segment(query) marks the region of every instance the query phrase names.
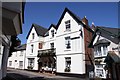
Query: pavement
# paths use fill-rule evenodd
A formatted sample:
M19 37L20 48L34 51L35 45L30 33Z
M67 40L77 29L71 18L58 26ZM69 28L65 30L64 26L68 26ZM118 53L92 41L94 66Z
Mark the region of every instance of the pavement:
M12 69L8 69L7 72L7 76L1 80L87 80L89 79L78 78L72 77L60 76L47 73L42 73L34 72L23 70Z

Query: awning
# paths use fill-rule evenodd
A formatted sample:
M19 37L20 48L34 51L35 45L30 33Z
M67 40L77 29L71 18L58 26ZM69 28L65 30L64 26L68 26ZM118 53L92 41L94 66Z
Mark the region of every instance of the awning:
M38 57L42 57L51 56L55 56L55 52L56 54L55 49L47 49L45 50L39 50L38 53Z

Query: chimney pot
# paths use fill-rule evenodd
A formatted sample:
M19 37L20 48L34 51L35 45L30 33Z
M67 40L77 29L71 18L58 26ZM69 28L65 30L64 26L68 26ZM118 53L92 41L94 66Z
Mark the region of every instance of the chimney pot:
M91 28L94 32L95 29L95 26L93 21L92 24Z
M85 15L84 18L82 20L83 23L88 26L88 21Z

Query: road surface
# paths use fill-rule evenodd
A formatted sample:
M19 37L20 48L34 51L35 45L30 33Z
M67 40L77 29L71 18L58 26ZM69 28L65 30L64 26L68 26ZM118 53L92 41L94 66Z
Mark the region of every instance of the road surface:
M79 78L71 77L59 76L48 74L44 73L46 74L34 72L22 70L12 69L8 69L7 73L7 77L2 80L88 80L86 79L85 79L81 78L83 79Z

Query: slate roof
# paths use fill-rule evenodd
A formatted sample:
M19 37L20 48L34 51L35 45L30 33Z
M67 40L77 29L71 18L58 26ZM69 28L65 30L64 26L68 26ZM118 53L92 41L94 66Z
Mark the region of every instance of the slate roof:
M120 41L120 34L119 36L120 32L120 28L113 28L109 27L97 26L95 29L95 31L93 35L92 39L88 47L93 47L93 42L95 38L97 35L97 33L100 33L101 36L106 38L114 43L118 44Z
M51 24L49 28L47 29L50 30L52 26L53 27L57 30L57 28L55 24Z
M65 13L68 12L71 16L72 18L73 16L74 20L76 20L77 23L81 23L83 26L84 27L88 30L92 32L93 33L92 29L88 26L83 23L81 19L81 18L76 15L71 11L67 8L65 8L58 22L56 26L58 30L58 28L61 22L64 17Z
M116 55L114 51L109 51L107 56L104 62L108 63L106 62L111 63L111 59L116 63L120 63L120 57L117 55Z
M102 39L100 40L93 45L96 46L94 45L104 44L110 44L110 42L109 41L105 39Z
M120 28L112 28L100 26L97 27L103 30L108 31L108 33L116 37L120 36Z
M26 50L26 44L23 44L15 48L16 51Z
M43 35L47 32L47 28L45 28L41 26L34 23L33 23L29 32L26 38L28 39L30 33L33 27L34 27L38 36L45 36Z

